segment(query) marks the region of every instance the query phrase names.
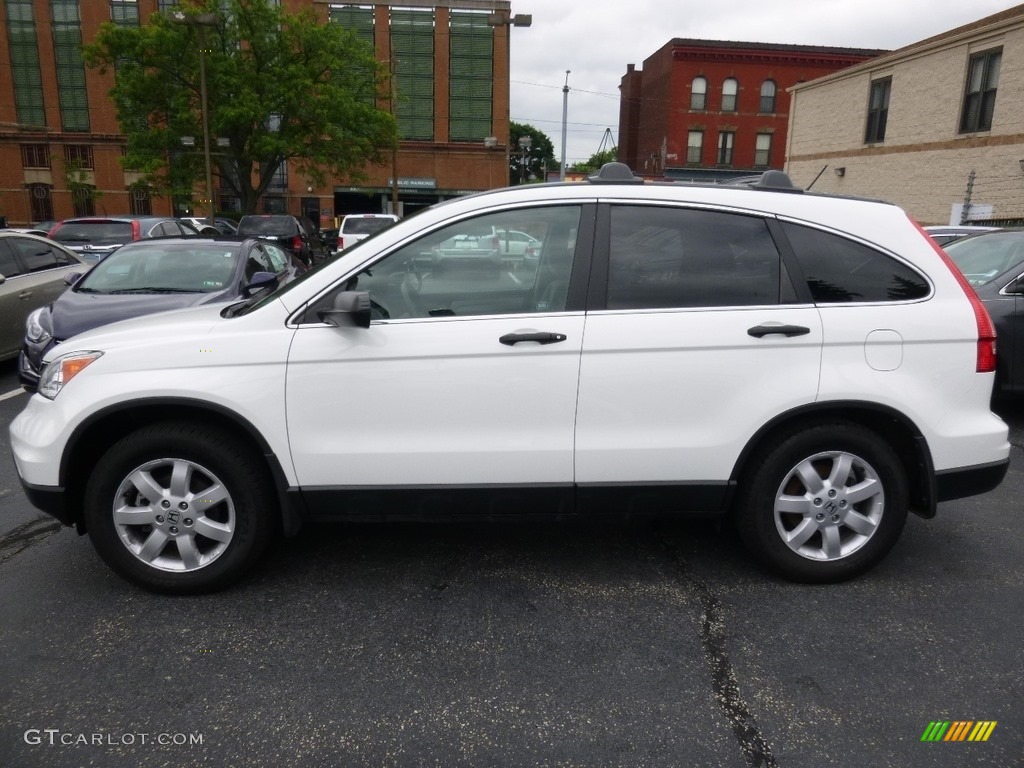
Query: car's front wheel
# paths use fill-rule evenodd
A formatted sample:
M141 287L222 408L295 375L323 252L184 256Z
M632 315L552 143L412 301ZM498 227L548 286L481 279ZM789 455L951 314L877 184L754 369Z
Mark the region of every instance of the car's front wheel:
M753 469L743 481L736 509L737 524L744 542L765 564L790 579L815 583L842 581L864 572L881 560L894 545L904 527L908 509L908 486L902 461L885 441L869 429L839 421L806 428L761 451L749 464Z
M241 578L267 546L272 528L274 491L258 456L227 434L213 427L188 423L162 423L133 432L112 446L97 463L86 489L85 520L92 543L106 563L126 579L154 591L181 594L214 591Z

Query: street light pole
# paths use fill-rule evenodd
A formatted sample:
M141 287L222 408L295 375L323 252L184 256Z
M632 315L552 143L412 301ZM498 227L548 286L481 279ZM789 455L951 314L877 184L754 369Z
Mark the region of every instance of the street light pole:
M206 200L208 208L208 224L214 227L215 215L213 192L210 143L207 108L207 91L205 61L206 46L205 35L205 25L198 26L200 50L199 54L200 72L200 89L202 125L203 134L206 194Z
M525 184L526 178L527 157L532 144L532 137L526 135L519 137L518 142L521 152L520 179L520 185Z

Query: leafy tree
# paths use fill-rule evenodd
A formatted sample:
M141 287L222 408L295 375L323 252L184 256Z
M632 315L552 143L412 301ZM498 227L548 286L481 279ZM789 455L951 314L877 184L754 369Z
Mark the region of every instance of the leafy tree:
M604 164L617 161L617 147L613 147L607 150L599 151L591 156L586 162L570 165L570 170L575 173L591 173L599 170Z
M385 73L375 60L372 49L339 24L318 22L310 9L291 15L266 0L184 0L177 8L193 21L199 13L216 22L212 27L176 21L169 12L155 12L143 26L131 27L105 23L93 42L82 47L89 66L100 69L115 68L115 85L110 94L128 143L123 166L141 173L159 192L188 195L203 173L201 107L200 46L204 48L208 120L212 160L226 186L240 199L243 211L252 212L285 160L291 173L299 172L320 186L329 175L357 181L366 162L383 162L384 152L398 140L393 116L375 107L377 94L386 94ZM194 151L183 152L182 136L196 136Z
M546 181L545 168L549 171L559 170L560 164L555 158L552 141L545 133L530 125L510 122L509 160L509 180L512 185L541 181ZM531 146L527 152L525 167L523 163L523 152L520 147L518 139L527 135L531 140Z

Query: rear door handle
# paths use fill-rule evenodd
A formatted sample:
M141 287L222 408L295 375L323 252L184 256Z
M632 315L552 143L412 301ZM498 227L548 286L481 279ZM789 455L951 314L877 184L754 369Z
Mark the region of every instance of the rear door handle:
M25 290L18 294L18 298L23 300L30 298L34 293L30 290Z
M528 333L511 333L503 335L499 339L500 343L511 346L521 342L535 342L543 345L565 341L568 337L563 334L544 332L530 332Z
M753 337L761 338L767 335L777 334L781 334L788 337L805 335L810 333L810 329L804 326L790 325L770 325L759 325L748 329L747 334Z

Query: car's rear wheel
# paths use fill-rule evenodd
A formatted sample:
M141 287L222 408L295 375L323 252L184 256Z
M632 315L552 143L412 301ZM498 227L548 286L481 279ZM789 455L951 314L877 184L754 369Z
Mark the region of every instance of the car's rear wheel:
M768 566L789 579L815 583L842 581L864 572L881 560L892 549L906 522L908 503L908 486L903 465L896 453L876 433L854 424L839 422L808 427L762 450L748 465L753 468L743 483L736 510L738 529L747 546Z
M97 463L86 489L85 517L89 535L98 553L116 572L131 581L153 591L182 594L213 591L234 582L247 571L267 546L272 528L274 492L258 457L230 436L213 427L187 423L163 423L140 429L117 442Z

